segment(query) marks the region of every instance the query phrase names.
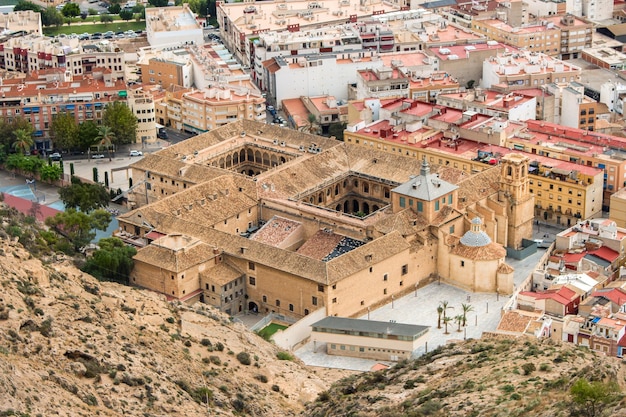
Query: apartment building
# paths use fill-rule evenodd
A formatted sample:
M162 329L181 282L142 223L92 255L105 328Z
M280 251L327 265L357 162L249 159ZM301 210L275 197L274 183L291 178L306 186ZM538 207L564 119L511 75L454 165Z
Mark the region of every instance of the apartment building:
M15 117L23 117L33 125L34 133L35 149L53 149L53 141L50 134L50 125L55 114L67 112L75 117L76 123L91 120L97 123L102 119L104 109L108 103L120 100L126 103L127 97L126 85L123 81L115 79L107 69L93 68L91 76L73 76L70 71L59 68L39 71L34 71L24 78L4 79L1 86L2 96L0 100L0 119L9 120Z
M592 38L593 24L574 15L568 14L564 16L549 16L543 17L535 22L520 26L513 26L497 19L473 20L472 29L494 40L512 45L518 48L527 50L531 52L541 53L562 59L579 58L583 49L592 47Z
M524 121L530 119L535 119L536 115L537 99L533 96L529 96L518 93L503 94L497 91L489 90L477 89L466 92L456 93L442 93L437 95L436 102L439 105L464 111L473 111L482 114L506 119L512 121Z
M507 143L517 149L534 154L548 156L555 159L571 161L577 164L599 168L604 171L604 185L603 206L608 209L611 194L624 186L626 182L626 159L622 150L626 147L623 138L575 128L568 128L561 125L529 120L525 123L527 131L507 139Z
M584 94L585 87L581 84L577 82L572 82L568 83L551 83L545 86L546 90L555 97L555 112L554 123L560 124L564 126L594 131L596 124L596 117L602 113L605 106L590 98Z
M491 57L506 53L518 53L517 49L505 44L494 41L483 41L469 45L448 45L444 47L431 47L424 50L430 57L437 60L439 70L449 74L453 74L461 86L476 86L483 75L483 62Z
M129 90L128 101L129 106L137 118L136 143L141 143L142 146L156 142L156 124L155 105L152 92L142 90L142 89Z
M8 70L26 73L51 68L58 68L67 69L75 76L88 75L92 74L94 68L105 68L111 71L112 76L116 79L125 79L125 65L124 52L119 50L114 44L94 41L80 41L76 39L65 38L58 41L48 37L33 34L22 37L11 38L0 44L0 68Z
M147 60L143 60L137 63L137 67L141 69L141 79L143 84L156 84L161 86L166 89L173 85L181 86L187 88L191 88L193 81L193 67L187 54L175 60L168 56L158 57L152 57Z
M241 119L259 121L265 121L266 117L265 110L265 99L258 93L246 88L214 87L208 89L188 92L183 94L181 101L183 130L194 133L202 133Z
M146 29L147 39L150 45L154 47L163 47L187 44L204 45L204 39L202 25L196 20L196 16L190 9L187 3L181 6L150 8L146 8Z
M330 53L358 50L363 49L360 34L353 25L349 24L329 26L293 32L288 30L258 33L258 39L253 40L254 51L251 63L252 77L261 90L265 89L267 84L264 80L263 62L276 56Z
M392 11L399 11L402 7L379 0L374 0L362 5L358 0L341 0L332 7L321 2L298 0L290 3L268 3L260 1L241 3L234 3L220 2L217 6L217 18L219 25L220 35L224 43L240 62L247 66L252 67L254 54L254 41L259 38L261 33L287 30L293 32L348 22L354 23L363 18Z
M268 102L280 109L283 100L291 98L298 98L302 96L318 96L327 94L335 97L339 100L346 100L348 92L346 86L357 82L357 71L362 70L375 70L383 67L384 63L374 51L361 51L348 53L299 56L278 56L264 62L265 79L267 80ZM328 74L334 74L330 78Z
M453 4L442 13L450 22L456 23L468 28L472 28L472 22L478 20L488 19L495 16L513 26L517 27L527 23L528 15L525 4L526 3L519 0L515 0L505 3L497 2L499 1L488 0L483 3L475 2L459 2Z
M543 54L526 51L520 51L516 53L507 53L503 55L493 56L483 62L483 76L480 86L484 88L498 89L504 91L513 91L517 89L532 88L538 88L551 83L580 81L581 68Z

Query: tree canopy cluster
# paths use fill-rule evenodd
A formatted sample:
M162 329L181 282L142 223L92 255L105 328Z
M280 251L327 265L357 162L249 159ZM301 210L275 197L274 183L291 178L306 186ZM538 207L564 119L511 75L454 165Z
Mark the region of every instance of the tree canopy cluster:
M110 196L106 188L99 184L83 183L76 177L71 177L71 185L63 187L59 190L59 195L66 208L70 208L80 210L81 212L88 213L108 206Z
M92 121L85 121L78 124L72 114L65 112L61 112L54 117L50 126L51 134L54 139L55 148L62 149L76 149L84 151L97 144L101 144L102 139L102 130L105 126L110 134L105 135L109 144L116 145L126 144L134 142L136 133L137 123L137 119L130 108L123 103L118 101L107 105L105 108L101 127Z

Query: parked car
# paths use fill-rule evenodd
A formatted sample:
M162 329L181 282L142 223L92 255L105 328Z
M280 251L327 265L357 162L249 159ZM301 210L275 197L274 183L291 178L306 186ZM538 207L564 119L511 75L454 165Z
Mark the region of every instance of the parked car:
M92 159L103 159L105 157L104 154L93 154L92 157Z
M129 154L130 157L141 156L143 155L141 151L135 150L131 150Z
M60 153L59 152L55 152L49 155L50 159L54 161L58 161L62 159L62 157Z
M158 131L157 136L160 139L168 139L168 135L166 130L162 128Z

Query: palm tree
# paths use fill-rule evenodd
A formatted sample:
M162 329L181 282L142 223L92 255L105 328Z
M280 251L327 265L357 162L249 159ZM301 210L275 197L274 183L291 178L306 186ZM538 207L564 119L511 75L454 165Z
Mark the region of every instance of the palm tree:
M474 309L472 305L468 304L462 304L462 318L463 316L462 326L464 327L466 326L467 318L467 313L468 313L475 310Z
M454 321L458 324L458 327L457 332L461 332L461 325L463 321L463 316L464 315L460 314L454 317Z
M447 316L447 310L452 308L454 307L449 306L449 302L445 300L444 301L440 301L440 307L442 308L443 312L443 318L445 319Z
M106 146L108 153L109 161L111 161L111 148L112 142L115 138L115 134L111 128L105 125L103 125L98 128L98 134L96 138L99 142L99 146Z
M300 130L306 132L313 134L319 133L318 132L319 127L317 124L317 118L314 114L310 113L309 113L307 117L307 119L308 125L304 126L301 127Z
M24 129L18 129L14 131L16 139L13 145L14 149L24 155L30 149L34 142L33 141L31 134L28 130Z
M440 304L437 308L438 318L438 324L437 328L440 329L441 329L441 319L443 311L444 311L442 306Z
M445 317L444 316L443 321L445 328L444 334L449 334L448 329L448 323L453 320L452 319L451 317Z

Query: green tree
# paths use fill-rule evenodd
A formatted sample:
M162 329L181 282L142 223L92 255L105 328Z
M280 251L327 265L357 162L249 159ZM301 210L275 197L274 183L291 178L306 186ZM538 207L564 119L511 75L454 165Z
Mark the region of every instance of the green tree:
M307 121L308 125L303 126L299 129L302 131L313 134L317 134L319 131L319 127L318 123L317 118L314 114L310 113L307 116Z
M449 302L445 300L444 301L440 301L440 307L442 308L443 318L445 319L447 316L447 310L452 308L453 307L449 306Z
M94 229L106 230L106 225L104 225L101 217L96 218L95 212L91 214L84 213L68 207L64 212L59 213L52 217L46 218L45 224L52 228L58 233L66 237L72 244L75 250L79 250L91 242L95 236L96 233ZM108 215L110 220L110 214L104 210L99 210L98 216L104 216Z
M83 122L79 124L78 129L78 138L76 146L79 150L86 151L91 146L97 143L98 129L98 125L94 122L90 120Z
M66 3L61 10L61 12L64 16L68 18L72 18L80 15L80 8L78 4L74 3Z
M450 317L443 317L443 321L445 328L444 334L449 334L448 329L448 325L452 320L452 318Z
M155 7L166 7L168 3L168 0L148 0L148 3L151 5Z
M45 166L45 162L37 157L31 156L25 156L19 153L17 154L12 154L7 157L5 167L10 170L15 170L19 171L24 174L34 174L40 171L43 166Z
M120 13L121 9L121 7L119 3L114 3L116 4L111 4L108 8L108 12L113 15L118 14Z
M77 177L72 177L70 185L59 189L59 195L65 206L68 208L78 209L82 212L88 213L94 210L108 206L109 199L109 195L105 188L98 184L82 183Z
M15 140L13 143L13 147L18 153L24 154L31 149L34 143L31 130L23 129L18 129L14 131Z
M127 284L133 267L133 256L137 253L136 249L123 243L120 239L112 237L113 238L103 238L98 243L99 249L94 252L92 257L89 258L82 270L92 275L101 280L109 280Z
M93 16L98 15L98 11L96 9L92 8L88 8L88 12L89 16Z
M462 310L463 322L462 324L465 328L467 321L467 314L470 312L474 311L474 309L472 305L468 304L462 304Z
M8 154L13 149L14 138L15 140L14 132L21 129L32 133L33 129L31 123L27 120L21 117L18 117L9 122L3 119L0 119L0 143L3 148L5 153Z
M126 104L121 101L117 101L106 106L103 117L102 123L107 126L111 127L114 134L113 143L117 145L134 143L136 139L137 118Z
M329 127L328 132L329 136L334 136L337 140L342 141L344 140L344 132L347 126L345 123L337 122L330 124Z
M14 7L13 11L22 11L31 10L37 12L41 12L41 7L32 2L23 0L20 0Z
M41 13L42 25L45 26L54 26L58 27L62 26L64 20L63 16L53 5L44 9Z
M122 20L127 21L131 20L133 18L133 14L132 10L124 9L119 12L119 15Z
M463 315L461 314L457 315L452 319L458 324L457 332L461 332L461 325L463 321Z
M578 407L580 412L587 417L593 417L601 415L603 409L609 404L618 398L620 391L619 387L615 382L604 383L600 381L596 381L590 382L584 378L580 378L571 388L570 393L574 402Z
M40 179L43 181L53 182L57 181L61 178L62 172L61 167L57 164L50 165L45 165L41 167L40 172Z
M50 127L50 132L54 139L54 147L60 149L70 149L76 147L78 143L79 128L75 121L74 116L66 112L62 112L53 117Z
M96 139L98 143L99 150L103 148L107 150L109 159L111 162L111 152L113 143L116 137L115 133L114 133L112 128L106 125L101 125L98 130L98 135Z
M103 23L107 24L113 21L113 17L112 16L107 14L102 14L104 15L100 15L99 19L101 23Z

